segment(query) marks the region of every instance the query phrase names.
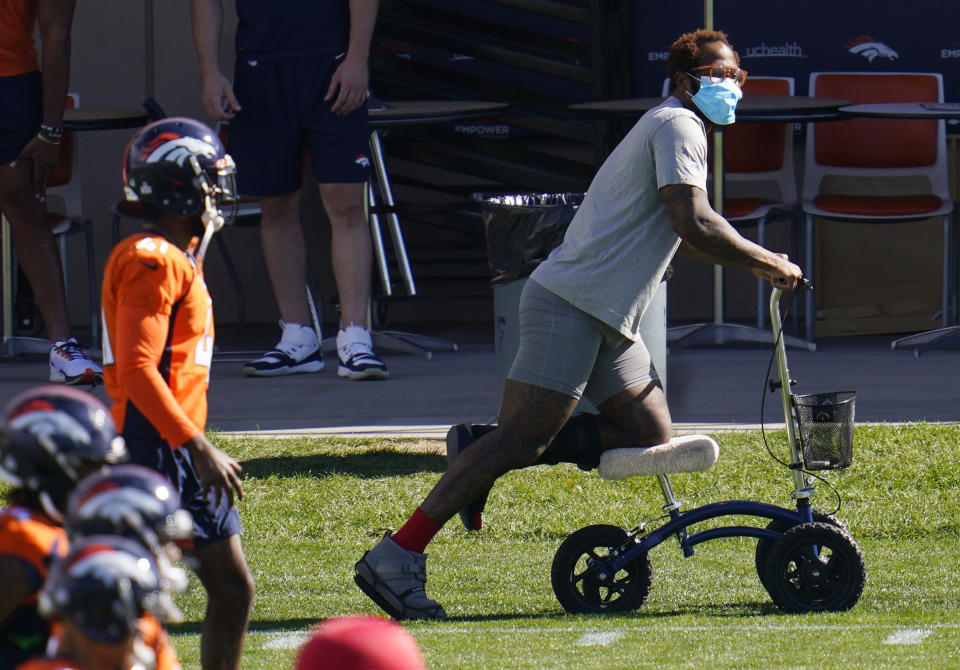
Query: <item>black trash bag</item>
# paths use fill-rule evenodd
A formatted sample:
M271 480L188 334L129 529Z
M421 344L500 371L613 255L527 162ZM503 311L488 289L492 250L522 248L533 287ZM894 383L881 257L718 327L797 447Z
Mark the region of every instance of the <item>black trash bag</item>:
M525 194L497 196L484 199L481 208L485 227L488 262L495 275L491 283L496 285L528 276L562 240L565 232L583 198L583 193L559 193L555 194Z

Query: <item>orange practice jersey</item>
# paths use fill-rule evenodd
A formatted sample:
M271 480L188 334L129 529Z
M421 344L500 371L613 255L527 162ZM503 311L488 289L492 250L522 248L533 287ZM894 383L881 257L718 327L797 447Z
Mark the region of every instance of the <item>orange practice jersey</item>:
M138 627L141 641L155 655L155 670L180 670L181 666L175 650L170 642L168 634L159 620L150 614L140 619Z
M180 662L175 650L170 642L168 634L158 619L148 612L138 622L139 639L134 646L134 653L142 663L142 667L146 667L152 670L181 670ZM51 637L47 650L48 656L56 656L62 631L60 622L54 622L51 627ZM36 666L41 669L49 666Z
M47 642L50 632L49 622L40 616L37 610L37 592L47 578L49 565L54 557L66 555L67 549L67 538L64 530L41 512L15 505L0 509L0 554L18 558L37 573L29 578L32 583L27 585L32 591L25 596L0 624L0 668L10 668L32 655L42 653Z
M204 430L207 411L207 392L214 337L212 303L200 269L192 257L158 234L141 233L121 241L113 250L105 266L102 294L104 380L107 392L114 401L111 412L120 432L148 436L151 430L175 448Z
M13 555L27 562L36 570L42 582L46 578L50 561L54 556L67 554L68 543L65 531L41 512L18 506L10 506L0 510L0 554ZM21 605L32 605L36 600L36 593L32 593Z
M38 55L34 43L33 35L37 16L35 0L0 0L0 76L12 76L34 71L39 69Z

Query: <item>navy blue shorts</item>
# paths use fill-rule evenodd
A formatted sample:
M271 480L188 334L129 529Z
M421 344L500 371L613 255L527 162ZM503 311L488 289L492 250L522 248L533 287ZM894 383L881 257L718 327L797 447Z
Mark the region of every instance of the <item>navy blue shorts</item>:
M34 71L20 75L0 77L0 165L4 165L15 159L38 130L42 119L42 82L40 72Z
M180 493L182 507L193 515L193 544L196 549L230 537L241 532L242 528L238 513L234 506L229 506L222 495L219 505L214 502L214 494L204 495L200 481L194 469L189 452L185 449L172 449L165 440L124 434L130 457L130 462L154 469L167 477Z
M305 149L309 156L309 164L319 183L360 183L366 181L369 170L368 129L368 113L366 103L345 117L330 112L334 99L324 101L331 77L343 59L327 55L315 55L256 60L238 57L233 88L242 109L231 121L228 151L237 163L238 190L245 196L279 196L300 190Z

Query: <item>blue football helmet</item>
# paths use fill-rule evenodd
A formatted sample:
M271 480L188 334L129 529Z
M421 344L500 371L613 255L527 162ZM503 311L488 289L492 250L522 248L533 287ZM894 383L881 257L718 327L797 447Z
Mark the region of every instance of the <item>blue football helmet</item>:
M108 410L98 399L86 392L70 387L46 385L18 394L4 408L0 425L0 478L18 488L30 491L37 495L45 511L58 521L62 521L67 495L81 478L102 466L127 460L127 452L123 438L118 435Z

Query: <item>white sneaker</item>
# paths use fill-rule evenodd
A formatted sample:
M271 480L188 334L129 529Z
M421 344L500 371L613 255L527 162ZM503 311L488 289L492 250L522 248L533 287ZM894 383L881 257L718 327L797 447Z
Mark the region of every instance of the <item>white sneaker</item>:
M354 380L377 379L385 379L388 375L387 368L381 359L373 352L371 336L367 330L359 326L352 325L339 331L337 337L337 348L339 361L338 376Z
M48 379L52 382L65 383L69 385L102 383L102 370L101 366L89 358L75 338L70 338L63 340L58 340L50 347L49 358L50 374Z
M277 376L297 373L318 372L324 368L324 364L319 340L316 333L312 327L293 323L287 324L281 320L280 324L283 331L282 338L275 348L267 352L259 358L248 362L243 369L243 373L249 376Z

